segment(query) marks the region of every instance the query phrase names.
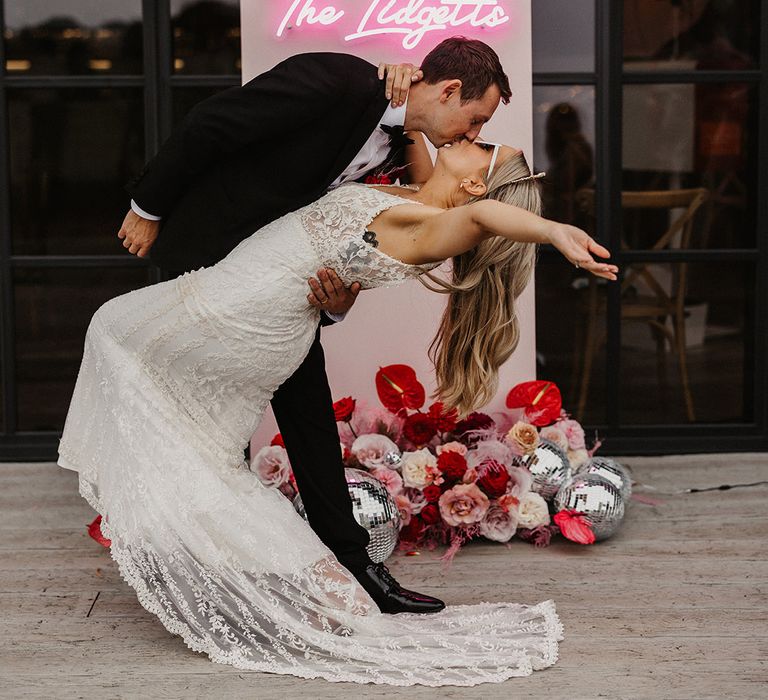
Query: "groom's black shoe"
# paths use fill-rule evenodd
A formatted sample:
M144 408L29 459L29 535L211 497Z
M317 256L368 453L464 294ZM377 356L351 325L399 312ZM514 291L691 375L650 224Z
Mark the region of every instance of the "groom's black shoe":
M439 599L402 588L394 577L383 563L369 564L365 569L354 574L356 578L373 599L383 613L399 613L403 612L424 613L437 612L445 608L445 603Z

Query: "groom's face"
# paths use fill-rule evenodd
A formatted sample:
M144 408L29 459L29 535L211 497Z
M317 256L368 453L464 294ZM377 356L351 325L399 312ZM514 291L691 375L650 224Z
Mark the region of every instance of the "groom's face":
M434 107L428 115L428 121L423 132L435 147L440 147L448 143L466 139L472 142L478 136L485 123L490 120L499 104L501 97L500 89L493 83L481 98L461 103L461 81L455 81L446 81L440 88Z

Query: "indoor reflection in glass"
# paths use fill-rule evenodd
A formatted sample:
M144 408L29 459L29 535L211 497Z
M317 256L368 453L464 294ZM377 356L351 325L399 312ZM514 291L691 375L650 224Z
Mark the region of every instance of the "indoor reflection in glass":
M625 85L623 113L623 190L664 191L681 188L705 187L711 194L698 230L691 243L692 248L753 247L756 235L757 129L754 88L740 83ZM653 242L653 230L664 223L663 215L645 213L628 215L624 220L625 237L630 248L648 248Z
M235 0L171 0L173 44L173 70L177 73L202 75L206 74L239 74L241 69L240 16L239 2Z
M13 287L15 310L15 343L18 419L18 430L41 431L58 431L62 429L82 357L86 330L93 314L107 300L150 283L148 267L134 268L87 268L83 269L19 268L13 274Z
M10 151L12 250L16 255L69 255L93 254L128 255L116 235L131 200L122 188L133 174L140 171L144 163L143 102L141 89L117 89L70 88L66 89L8 89L8 112Z
M627 69L652 69L742 70L754 67L758 53L760 19L760 3L756 0L671 0L667 2L649 2L645 0L624 0L624 56Z
M142 47L141 0L70 0L52 3L46 0L5 1L5 36L6 70L9 75L42 74L48 75L119 74L141 74L143 64Z

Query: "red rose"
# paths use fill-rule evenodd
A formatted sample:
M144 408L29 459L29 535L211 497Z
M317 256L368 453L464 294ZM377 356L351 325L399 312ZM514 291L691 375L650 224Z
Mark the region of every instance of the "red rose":
M270 444L270 446L280 446L284 448L285 446L281 433L277 433L273 438Z
M351 417L354 411L356 402L352 397L345 397L334 403L333 407L335 415L336 421L348 421Z
M456 426L458 413L455 407L446 412L442 402L436 402L429 407L429 414L435 423L437 430L441 432L452 432Z
M467 469L467 462L464 456L456 452L450 451L444 451L437 457L437 466L447 479L455 481L460 480L463 476Z
M429 442L436 434L436 427L432 418L428 414L420 413L415 413L407 416L403 429L403 433L406 438L418 447L421 447Z
M424 522L429 525L440 522L441 518L439 507L434 504L428 504L421 509L420 515Z
M425 528L424 522L418 515L414 515L411 519L408 525L405 526L400 530L399 537L401 541L413 543L417 543L421 537Z
M498 498L506 492L507 485L510 479L510 475L505 466L493 460L489 460L481 465L482 475L476 482L479 487L492 499Z
M466 418L458 422L455 428L454 433L457 439L468 446L472 445L480 439L471 433L472 431L493 428L495 424L492 418L486 414L478 412L474 412L469 414Z
M442 493L442 491L440 487L436 485L431 485L424 488L422 492L427 503L434 503L438 501Z

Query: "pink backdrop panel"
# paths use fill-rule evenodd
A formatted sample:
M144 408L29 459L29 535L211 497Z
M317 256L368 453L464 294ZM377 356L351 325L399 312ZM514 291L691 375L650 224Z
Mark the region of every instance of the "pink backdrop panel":
M510 105L501 105L482 133L485 138L522 147L529 156L532 152L531 0L312 0L241 0L243 83L291 55L311 51L335 51L355 54L373 63L408 61L418 65L426 52L448 36L461 35L481 39L495 48L509 77L513 93ZM412 281L398 288L363 291L345 320L322 331L328 373L335 400L348 395L373 404L378 403L373 377L380 366L402 362L413 366L430 394L434 389L432 367L426 352L444 308L445 297L425 289L418 281ZM535 330L534 287L532 282L522 296L519 311L523 333L517 351L501 370L499 393L485 409L491 413L503 409L506 392L517 382L535 378ZM277 429L270 410L253 438L254 452L269 441Z

